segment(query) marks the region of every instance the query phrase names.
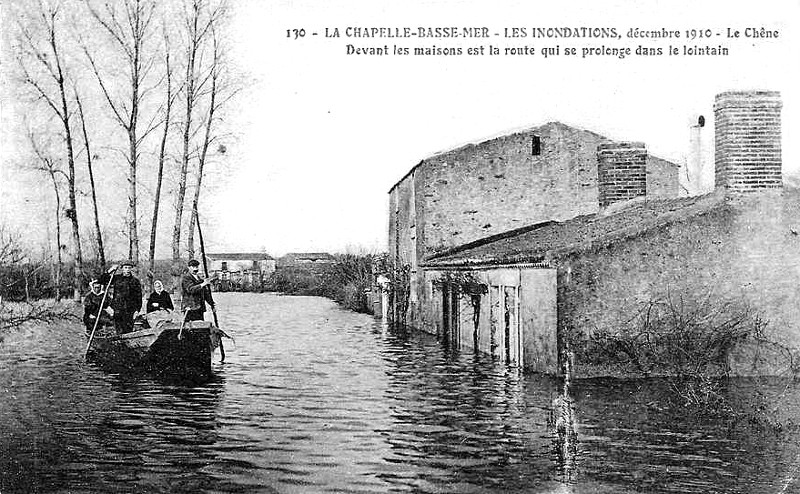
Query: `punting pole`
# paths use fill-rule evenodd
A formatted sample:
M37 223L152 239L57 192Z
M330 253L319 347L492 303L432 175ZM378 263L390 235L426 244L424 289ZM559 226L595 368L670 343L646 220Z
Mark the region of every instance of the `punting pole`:
M205 278L209 277L208 270L205 249L202 231L200 224L199 212L195 209L196 222L198 231L199 240L200 242L201 254ZM221 361L225 361L225 352L222 339L220 336L219 347L220 349ZM219 329L220 327L218 321L215 304L212 307L212 312L215 326ZM209 295L213 304L213 297L210 284L207 287Z

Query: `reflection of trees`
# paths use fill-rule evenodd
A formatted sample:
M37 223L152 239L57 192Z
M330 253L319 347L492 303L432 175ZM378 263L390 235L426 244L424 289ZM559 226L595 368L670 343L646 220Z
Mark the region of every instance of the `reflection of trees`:
M747 423L728 424L724 417L703 416L679 403L663 405L672 392L669 380L652 378L647 380L602 379L572 382L572 394L581 412L581 427L590 431L581 435L580 456L580 481L588 480L605 484L635 486L642 492L777 492L778 479L785 478L798 450L795 436L787 431L780 433ZM776 390L762 379L757 384L765 391ZM731 388L728 393L750 393L747 389L738 391ZM795 395L793 407L797 406L800 395ZM744 386L744 381L732 380Z
M572 355L568 354L565 359L564 380L562 393L553 400L548 425L554 432L554 443L557 455L561 479L565 483L572 483L576 480L578 448L577 431L577 425L574 400L571 395L572 365Z
M98 459L98 477L108 477L112 485L119 485L120 475L127 475L119 470L119 464L128 465L139 489L145 491L183 490L198 491L216 483L212 475L203 469L220 461L218 449L212 446L220 442L218 427L218 412L225 383L223 378L218 376L200 386L190 387L165 384L134 376L120 376L110 383L106 412L101 414L102 418L89 434L98 444L97 452L105 452L104 458L113 457L112 463ZM172 477L164 476L163 472L170 472Z
M208 466L224 463L220 453L219 410L226 383L220 378L194 388L167 385L143 378L102 373L85 364L81 357L85 339L82 328L64 324L55 326L28 326L8 336L9 340L0 344L4 356L0 361L0 389L6 389L9 398L0 403L0 442L3 446L0 457L0 492L115 492L134 489L143 492L195 492L205 490L224 491L208 471ZM185 476L192 483L188 488L176 487L171 481Z

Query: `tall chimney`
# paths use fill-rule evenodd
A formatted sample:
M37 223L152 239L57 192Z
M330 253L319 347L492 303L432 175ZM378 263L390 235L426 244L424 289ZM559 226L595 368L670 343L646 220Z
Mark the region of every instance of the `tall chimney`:
M734 192L743 192L782 187L781 128L781 112L782 104L779 91L735 91L718 94L715 99L715 186Z
M600 208L604 208L614 203L628 200L646 195L646 161L647 153L644 143L638 142L610 142L600 144L597 149L598 165L598 183Z
M705 150L703 135L703 130L705 126L705 117L702 115L697 115L692 119L692 123L689 128L689 149L685 164L679 172L680 196L694 196L712 191L714 187L710 171L707 173L704 156Z

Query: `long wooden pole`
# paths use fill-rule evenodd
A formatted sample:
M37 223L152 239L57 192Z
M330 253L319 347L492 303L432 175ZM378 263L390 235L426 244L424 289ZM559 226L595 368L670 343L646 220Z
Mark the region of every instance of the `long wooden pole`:
M194 210L200 245L201 254L205 279L209 277L204 241L199 216L197 209ZM215 326L219 329L218 317L217 316L215 304L213 301L213 297L210 284L207 287L212 302L212 312ZM225 361L225 352L222 339L221 337L219 342L220 348L221 361Z
M97 328L106 298L112 282L116 272L115 269L111 274L110 278L103 295L98 313L85 351L84 359L86 359Z

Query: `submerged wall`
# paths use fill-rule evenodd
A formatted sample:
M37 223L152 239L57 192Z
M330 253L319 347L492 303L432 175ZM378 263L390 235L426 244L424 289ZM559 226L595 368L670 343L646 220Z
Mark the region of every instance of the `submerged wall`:
M556 325L556 270L539 268L496 268L468 272L470 276L484 286L485 292L479 294L461 293L457 295L458 308L454 311L449 303L453 294L444 292L450 290L443 282L449 276L464 276L464 271L425 271L431 302L425 318L423 327L462 349L471 349L494 356L503 361L536 372L557 373L558 353Z
M559 330L564 334L575 333L585 335L601 331L614 331L626 326L637 316L648 301L669 296L676 301L740 301L763 315L775 337L788 344L800 345L800 223L800 191L787 189L723 198L719 205L697 216L691 216L643 233L635 238L599 247L559 259L558 304Z

